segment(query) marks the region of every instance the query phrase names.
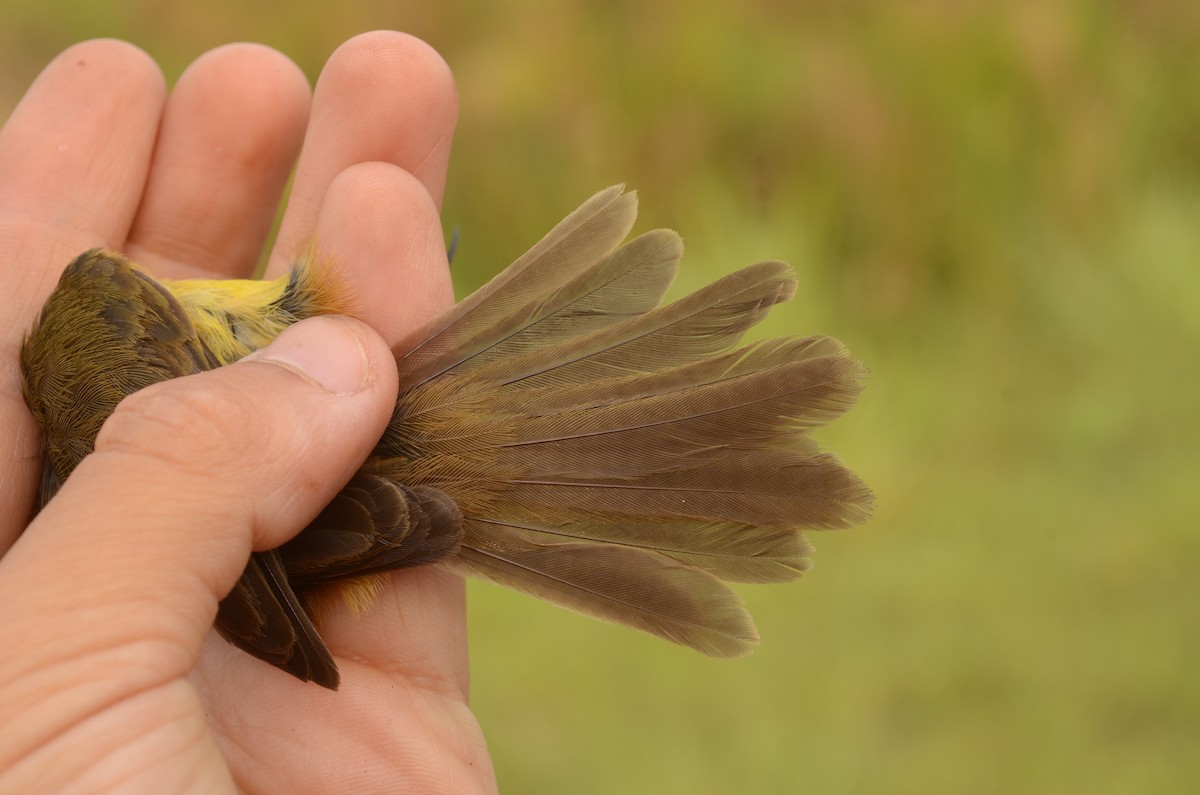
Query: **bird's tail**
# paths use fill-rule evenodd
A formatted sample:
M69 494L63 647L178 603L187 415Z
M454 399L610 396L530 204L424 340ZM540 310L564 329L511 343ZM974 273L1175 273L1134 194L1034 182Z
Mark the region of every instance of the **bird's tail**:
M502 274L397 348L401 388L396 414L367 469L401 483L446 494L461 513L461 547L444 561L452 567L599 618L629 625L716 656L742 656L758 641L753 622L725 581L766 583L794 579L810 566L803 530L845 527L862 521L871 510L872 492L831 454L820 451L807 434L850 408L860 390L865 369L832 337L784 338L741 345L742 335L797 288L789 267L777 261L754 264L669 305L658 306L676 271L683 246L674 231L654 230L621 245L636 216L636 197L617 186L595 195Z

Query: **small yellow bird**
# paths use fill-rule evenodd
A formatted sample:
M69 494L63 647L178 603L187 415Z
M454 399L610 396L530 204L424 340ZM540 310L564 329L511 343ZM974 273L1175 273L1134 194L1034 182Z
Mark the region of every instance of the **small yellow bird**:
M808 568L810 549L802 530L846 527L866 519L874 497L833 455L820 451L807 433L847 411L860 391L864 368L832 337L782 338L738 346L743 333L796 291L793 273L780 261L751 265L667 306L658 306L675 273L683 246L674 231L654 230L623 243L636 217L636 197L617 185L595 195L489 283L395 348L401 388L392 420L369 458L323 512L291 541L276 550L254 553L239 583L221 603L215 626L231 643L301 679L336 689L338 670L311 617L324 587L335 586L356 603L368 603L379 576L394 569L435 563L722 657L747 654L759 639L751 618L725 581L763 583L793 580ZM329 270L308 257L278 280L157 281L115 252L93 249L71 261L21 350L24 397L43 431L45 457L40 508L93 448L100 427L125 396L153 383L229 364L272 341L286 326L304 318L348 309Z

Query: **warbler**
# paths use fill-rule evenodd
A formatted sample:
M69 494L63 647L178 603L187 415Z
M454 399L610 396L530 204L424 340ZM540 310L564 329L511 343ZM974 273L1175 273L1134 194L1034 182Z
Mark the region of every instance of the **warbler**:
M747 654L759 640L753 621L727 582L768 583L793 580L809 568L811 550L803 530L852 526L869 516L872 492L833 455L818 448L808 432L847 411L861 390L865 368L831 337L779 338L742 345L743 334L797 289L789 266L773 260L749 266L673 303L659 306L683 254L679 235L661 228L626 241L637 215L636 195L616 185L595 195L492 281L395 347L401 388L392 419L370 456L326 508L292 540L275 550L253 553L243 575L219 608L214 626L229 642L301 679L336 689L339 671L313 619L319 600L332 586L363 607L387 572L417 565L438 565L492 581L595 617L634 627L721 658ZM92 448L101 426L124 397L153 383L229 364L270 343L289 323L351 307L329 266L310 255L277 280L156 280L118 253L94 248L69 263L20 351L24 395L43 433L44 470L37 507L45 504Z

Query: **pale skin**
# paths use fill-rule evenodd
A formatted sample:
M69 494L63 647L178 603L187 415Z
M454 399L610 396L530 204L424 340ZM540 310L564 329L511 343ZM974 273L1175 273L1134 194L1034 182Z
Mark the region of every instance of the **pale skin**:
M195 61L168 95L159 68L141 50L117 41L88 41L66 50L41 73L0 133L0 248L7 285L0 293L0 419L7 441L0 456L0 624L0 792L161 793L495 792L494 778L480 727L469 709L464 590L461 579L436 569L393 575L373 609L361 617L336 607L320 625L343 676L337 693L301 682L229 646L210 630L219 600L237 579L251 550L276 546L305 525L366 456L389 417L397 380L388 347L453 301L438 215L458 102L449 69L430 47L402 33L376 32L352 38L330 57L313 91L289 59L263 46L238 44L217 48ZM122 250L160 277L247 277L257 261L292 163L298 170L267 275L281 275L314 233L355 291L358 320L317 319L297 325L256 360L152 387L122 404L62 491L23 533L39 477L38 432L20 397L17 348L64 266L77 253L98 245Z

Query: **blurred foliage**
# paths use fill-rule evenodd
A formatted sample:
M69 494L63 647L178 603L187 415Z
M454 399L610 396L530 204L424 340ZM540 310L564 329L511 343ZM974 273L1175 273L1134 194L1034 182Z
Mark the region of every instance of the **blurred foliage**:
M203 50L229 40L261 40L291 55L314 80L324 59L346 37L375 27L403 28L432 42L455 70L463 103L444 217L463 231L455 269L464 293L509 261L593 190L621 179L641 190L643 224L677 227L690 245L681 281L690 288L756 258L788 258L800 273L801 295L769 321L770 333L836 333L874 370L861 406L822 435L879 493L878 517L861 530L819 539L818 570L796 586L744 589L766 639L750 660L719 663L486 586L472 586L474 700L508 793L824 793L1193 792L1200 788L1200 698L1197 555L1197 344L1200 340L1200 6L1180 0L1014 0L653 2L292 2L285 4L7 0L0 42L0 103L9 108L45 61L74 40L99 35L126 37L150 51L172 79Z

